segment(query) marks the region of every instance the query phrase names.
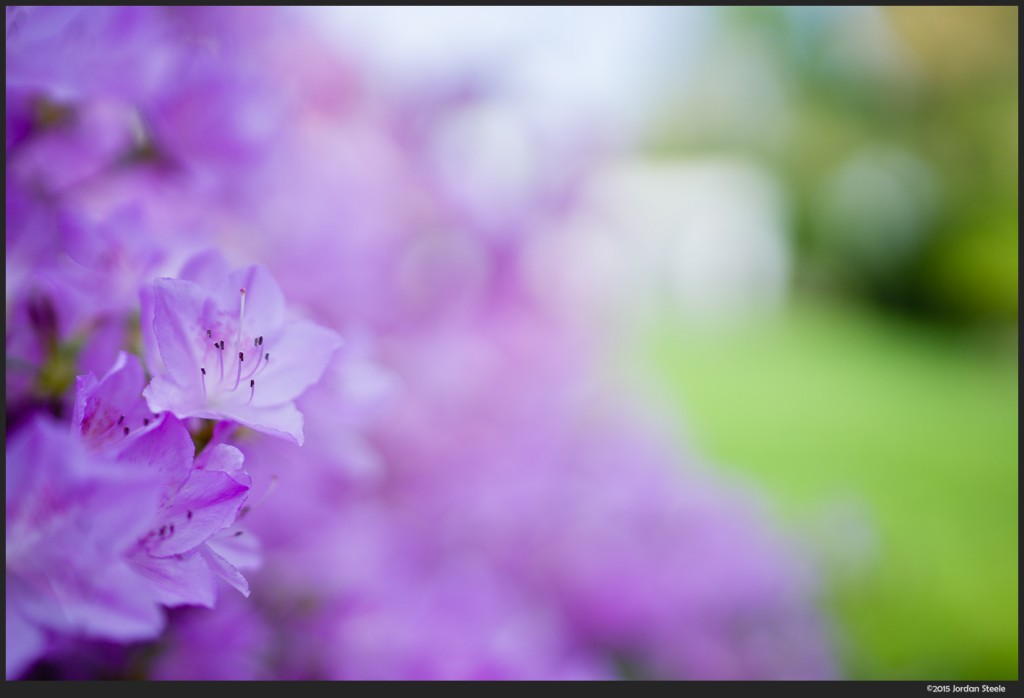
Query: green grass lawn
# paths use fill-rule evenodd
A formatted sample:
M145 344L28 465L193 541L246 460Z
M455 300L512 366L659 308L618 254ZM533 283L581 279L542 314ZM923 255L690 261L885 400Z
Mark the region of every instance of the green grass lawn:
M762 484L793 529L817 544L828 578L828 601L836 618L847 674L851 678L1017 679L1018 672L1018 550L1017 340L982 341L919 326L851 306L800 303L782 317L746 325L742 330L709 332L663 321L639 352L658 388L670 400L697 449L721 467Z

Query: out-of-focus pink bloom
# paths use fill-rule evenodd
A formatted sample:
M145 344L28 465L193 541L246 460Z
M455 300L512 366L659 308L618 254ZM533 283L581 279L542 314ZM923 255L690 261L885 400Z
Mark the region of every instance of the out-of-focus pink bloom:
M7 677L17 676L42 648L39 635L44 631L129 641L154 637L163 627L163 616L148 583L134 572L124 557L146 532L160 498L159 482L152 472L105 461L92 454L62 426L40 417L8 441L6 472L6 574L8 653Z
M44 96L37 96L31 104L34 119L30 123L31 136L20 141L17 148L7 154L7 175L31 184L52 196L65 193L129 162L135 149L141 145L142 136L137 114L128 104L110 100L99 100L76 104L61 104L48 101ZM48 113L49 122L42 121L39 112Z
M454 559L451 569L421 570L401 579L381 577L381 582L341 595L337 609L324 615L334 622L323 630L328 678L363 680L596 680L614 678L610 666L599 653L587 651L575 644L557 612L542 597L528 596L522 590L495 577L493 571Z
M48 93L62 100L109 96L129 100L143 98L152 93L168 75L173 65L169 51L170 26L166 19L166 8L154 7L8 7L6 19L6 71L8 88L29 88Z
M179 279L158 279L153 286L153 316L142 321L151 325L162 367L144 392L151 410L172 412L180 418L191 417L232 420L256 430L293 440L301 445L303 439L302 416L293 401L320 377L333 353L342 345L338 334L308 320L288 320L283 295L265 266L252 266L224 274L225 262L217 255L203 255L188 265Z
M668 678L827 678L835 675L828 627L816 606L813 580L758 496L714 475L648 424L651 414L639 417L626 408L621 394L605 397L586 389L585 352L567 336L521 309L491 316L468 327L433 333L414 346L396 345L390 355L406 391L370 430L369 439L389 468L376 496L389 503L394 532L415 554L434 561L469 559L491 566L498 576L555 608L579 646L625 662L641 675Z
M155 649L155 655L146 677L155 680L218 681L263 680L276 678L272 673L272 661L275 645L272 629L261 614L261 610L250 601L237 596L222 598L214 609L188 608L176 609L170 613L168 628Z

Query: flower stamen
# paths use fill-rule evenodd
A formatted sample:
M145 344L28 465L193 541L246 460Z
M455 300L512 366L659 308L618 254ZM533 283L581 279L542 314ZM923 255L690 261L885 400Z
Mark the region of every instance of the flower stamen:
M240 344L245 309L246 289L241 287L240 292L240 306L239 319L236 337L236 344Z
M241 378L242 364L244 360L244 353L239 351L238 358L238 364L235 384L232 388L232 391L237 389Z
M254 365L252 370L247 374L246 378L251 378L255 376L261 365L264 355L262 351L257 354L257 361ZM260 336L254 340L255 346L260 347L263 343L263 336Z

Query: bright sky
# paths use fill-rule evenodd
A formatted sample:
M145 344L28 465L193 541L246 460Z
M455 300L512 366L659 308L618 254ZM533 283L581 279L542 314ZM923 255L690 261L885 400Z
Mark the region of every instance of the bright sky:
M693 59L714 15L708 8L688 7L326 7L304 8L319 29L350 51L367 58L370 69L397 85L470 70L492 70L516 107L545 122L568 123L581 112L603 119L612 133L626 137L636 132L651 109L656 90L668 79L678 84L695 68Z

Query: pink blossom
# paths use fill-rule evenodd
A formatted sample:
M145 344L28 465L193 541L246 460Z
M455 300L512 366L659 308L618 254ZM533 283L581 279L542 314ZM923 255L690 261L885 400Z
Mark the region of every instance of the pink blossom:
M303 441L303 418L293 401L320 378L334 352L341 346L341 338L333 331L303 319L288 319L284 297L269 271L259 264L223 274L226 264L218 254L206 254L191 261L179 279L159 278L153 286L151 327L162 366L143 394L153 411L170 411L180 418L191 417L234 421L256 430L289 439L300 445Z

